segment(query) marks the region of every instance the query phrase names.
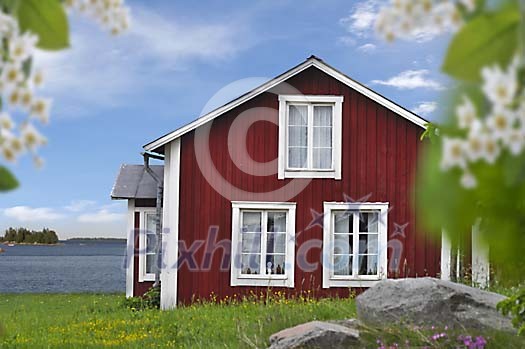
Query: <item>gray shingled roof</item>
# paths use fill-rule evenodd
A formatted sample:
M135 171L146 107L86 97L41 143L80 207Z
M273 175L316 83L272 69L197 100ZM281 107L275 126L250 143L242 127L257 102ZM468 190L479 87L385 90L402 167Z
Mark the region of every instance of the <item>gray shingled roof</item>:
M111 195L111 199L155 199L157 191L157 184L150 174L148 174L143 165L135 165L123 164L121 167L115 183L112 190ZM163 179L163 175L164 165L150 165L151 168L157 176Z

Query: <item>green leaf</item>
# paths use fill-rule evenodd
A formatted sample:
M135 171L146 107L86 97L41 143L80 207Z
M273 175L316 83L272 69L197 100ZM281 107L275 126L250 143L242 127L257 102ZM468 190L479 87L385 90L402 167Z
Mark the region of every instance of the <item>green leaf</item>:
M520 19L520 12L514 6L498 12L481 15L467 22L463 28L456 34L448 48L448 51L442 69L446 73L457 79L477 82L481 79L480 72L483 67L497 63L503 66L507 65L517 52L518 46L518 34Z
M0 166L0 192L4 192L7 191L12 190L18 187L19 184L17 180L13 174L6 168L2 166Z
M48 50L59 50L69 47L69 27L67 17L63 7L59 0L22 0L19 5L17 13L20 26L23 31L31 31L39 36L38 48Z

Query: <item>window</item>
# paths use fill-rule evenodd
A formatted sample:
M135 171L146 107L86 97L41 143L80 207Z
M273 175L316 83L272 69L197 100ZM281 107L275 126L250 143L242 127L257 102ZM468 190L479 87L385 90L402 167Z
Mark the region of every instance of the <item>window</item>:
M388 203L325 203L324 207L323 266L323 287L369 287L376 281L386 277L387 263L387 219Z
M139 282L148 281L155 281L156 259L156 245L157 241L156 232L156 214L154 210L150 210L146 211L142 211L140 217L139 254Z
M294 283L295 229L295 203L243 202L232 202L232 251L231 286L260 286L293 287Z
M341 179L341 142L342 108L343 96L315 96L293 95L280 95L279 130L279 179L290 178L328 178Z

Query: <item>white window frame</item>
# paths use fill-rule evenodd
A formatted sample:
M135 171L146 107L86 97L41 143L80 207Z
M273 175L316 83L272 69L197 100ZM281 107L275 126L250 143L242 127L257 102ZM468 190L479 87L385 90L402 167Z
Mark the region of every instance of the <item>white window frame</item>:
M232 240L231 263L231 275L230 286L251 286L274 287L283 287L294 288L295 253L295 233L296 203L284 202L263 202L241 201L232 201ZM265 275L253 274L251 275L241 274L240 261L240 257L242 249L240 236L241 236L241 211L287 211L287 234L285 250L285 274L281 275L274 274L270 275ZM261 237L261 246L265 246L265 242L263 239L264 233Z
M323 242L323 288L338 287L371 287L380 280L387 278L388 221L388 211L389 203L356 203L324 202ZM333 249L334 242L333 233L334 223L332 218L334 211L379 211L380 217L378 228L378 275L357 275L358 271L356 267L356 263L353 264L353 272L351 276L339 275L333 275L332 265ZM354 219L353 242L353 249L354 261L358 260L355 251L359 251L359 220Z
M278 179L293 178L329 178L341 180L342 174L341 166L342 150L342 104L344 100L344 96L320 95L279 95L279 139L278 162ZM308 153L307 160L310 165L312 158L311 152L313 141L313 107L320 105L325 106L330 105L333 109L332 134L332 169L315 169L311 168L303 169L288 168L288 122L289 106L295 104L308 105Z
M146 219L147 215L155 215L157 211L153 208L136 208L135 211L140 213L139 218L139 251L139 282L146 282L155 281L155 273L146 273L146 236Z

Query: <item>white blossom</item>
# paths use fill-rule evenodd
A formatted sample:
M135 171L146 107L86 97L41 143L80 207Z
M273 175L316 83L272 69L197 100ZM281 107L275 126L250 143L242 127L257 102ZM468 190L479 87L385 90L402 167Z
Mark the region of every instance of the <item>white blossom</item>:
M443 139L443 154L442 158L441 167L444 171L454 167L465 168L466 164L465 149L465 143L462 139L445 137Z
M19 63L23 62L33 55L36 45L38 41L38 37L29 32L25 32L25 33L10 40L9 45L9 55L12 60Z
M48 123L49 119L49 112L51 105L51 101L52 100L48 99L39 98L34 101L31 107L31 115L35 116L37 118L43 123Z
M521 128L511 130L508 135L504 140L504 144L508 147L509 151L514 155L519 155L522 151L524 147L525 143L525 132L522 126Z
M462 176L460 180L461 185L465 188L467 189L471 189L476 187L477 185L477 181L473 174L469 171L465 171Z
M42 70L43 69L35 69L31 78L31 81L35 87L39 88L43 86L44 82L44 74Z
M5 112L1 112L0 115L0 129L10 130L15 126L14 122L9 114Z
M483 68L481 72L483 79L483 85L482 89L488 100L496 106L507 106L511 104L517 92L518 84L516 71L512 67L505 73L499 66L495 65L495 66Z
M495 138L491 136L488 136L484 138L483 147L483 158L486 162L490 164L494 164L500 154L501 150L500 146Z
M487 137L478 132L471 132L468 137L466 143L465 148L465 152L468 159L472 162L477 161L484 157L485 137Z
M32 124L28 123L23 126L21 130L21 134L24 145L28 148L31 149L37 148L35 147L46 144L47 142L46 138L37 131L37 130Z
M516 117L515 113L511 110L506 108L501 107L497 107L489 116L487 120L486 124L488 128L492 133L496 139L501 140L507 138L514 125L516 121Z
M458 126L462 129L469 129L476 120L477 116L476 108L472 102L468 97L464 96L463 99L463 103L459 105L456 109L456 113L458 118Z
M4 65L0 78L4 83L6 87L12 87L17 85L24 79L24 75L22 71L22 67L20 63L8 63Z

